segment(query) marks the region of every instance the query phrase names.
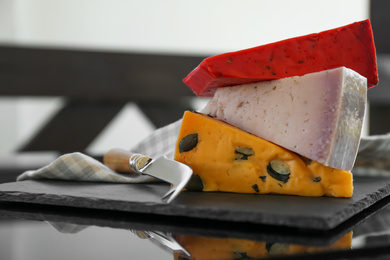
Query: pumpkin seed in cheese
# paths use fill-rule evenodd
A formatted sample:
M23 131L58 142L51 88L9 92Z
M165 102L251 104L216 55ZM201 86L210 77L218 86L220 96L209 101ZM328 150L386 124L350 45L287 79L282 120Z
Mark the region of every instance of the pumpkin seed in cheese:
M174 159L190 166L198 180L201 191L214 191L244 193L302 195L300 196L320 196L351 197L353 192L353 179L350 171L332 168L300 156L286 149L237 128L224 122L205 115L186 111L184 115L176 146ZM196 142L192 140L196 135ZM190 143L184 145L182 141ZM185 150L178 147L185 146Z

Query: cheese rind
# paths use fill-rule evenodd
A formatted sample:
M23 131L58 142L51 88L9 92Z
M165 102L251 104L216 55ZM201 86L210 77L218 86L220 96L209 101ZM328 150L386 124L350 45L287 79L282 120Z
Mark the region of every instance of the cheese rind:
M344 66L352 69L368 79L368 88L378 84L378 76L375 46L370 21L365 20L322 32L298 37L239 51L222 54L210 57L202 61L183 81L197 96L212 97L217 88L228 86L251 83L260 81L278 79L286 77L301 76L310 73Z
M254 83L218 89L215 95L202 111L204 113L226 122L246 131L327 166L347 170L352 170L354 164L359 145L365 111L367 95L366 78L351 70L344 67L293 77L270 81Z
M351 197L353 192L353 181L351 172L325 166L315 161L311 161L281 147L221 121L202 114L193 113L187 111L184 115L175 151L174 159L190 166L193 170L194 174L199 176L203 184L203 191L215 191L243 193L271 194L269 193L308 196L320 196ZM197 144L190 150L180 153L179 148L180 141L187 136L197 133Z

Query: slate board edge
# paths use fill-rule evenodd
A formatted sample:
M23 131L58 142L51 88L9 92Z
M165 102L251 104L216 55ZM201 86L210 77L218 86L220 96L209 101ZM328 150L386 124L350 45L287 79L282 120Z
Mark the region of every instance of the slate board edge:
M241 217L239 221L244 222L248 222L258 224L282 226L286 226L296 228L310 229L317 230L328 231L333 229L350 219L357 214L361 212L390 195L390 184L387 185L379 189L372 193L368 194L363 198L336 213L337 217L321 218L310 216L311 217L295 216L289 216L288 221L284 220L276 222L275 220L279 219L274 215L267 213L265 216L260 213L256 214L256 218L245 218ZM237 212L223 211L219 210L215 210L216 215L211 215L210 210L206 210L208 214L203 214L210 219L214 219L228 221L232 221L233 218L237 217ZM193 210L193 214L199 214L199 210L194 208L190 209L186 208L187 212Z
M251 216L235 211L216 209L210 207L206 209L192 205L189 207L180 203L165 204L153 201L152 202L124 201L119 199L113 200L109 200L99 199L99 204L96 203L97 199L93 197L83 197L68 195L59 195L40 193L32 193L20 191L0 191L0 201L29 203L47 205L54 205L81 208L86 208L102 210L110 210L148 214L182 217L189 217L200 219L236 222L246 222L256 224L282 226L326 231L334 228L375 203L389 195L390 184L386 184L385 186L369 194L349 206L334 214L339 215L335 218L321 218L312 216L306 221L302 221L308 218L300 216L289 216L288 220L279 221L275 221L274 215L268 213L264 215L261 212ZM300 221L295 221L299 218Z
M40 204L14 204L8 200L4 204L0 206L0 218L4 218L8 219L11 217L16 219L53 222L68 223L74 225L92 226L107 227L125 229L135 229L156 230L185 235L208 236L222 238L226 238L226 231L221 232L220 228L223 223L211 222L217 224L216 229L210 230L210 228L204 229L203 225L199 226L176 225L175 222L167 222L163 221L157 223L143 222L143 218L139 219L140 216L130 220L119 212L114 213L114 219L106 219L105 215L93 213L92 217L81 217L76 213L78 208L66 207L77 215L62 214L57 208L54 212L50 210L53 205L49 205L49 208L39 208ZM389 205L390 200L390 196L384 196L384 198L376 203L378 206L373 205L369 214L362 212L358 213L364 216L356 217L352 224L346 221L338 227L328 232L319 231L321 235L320 237L316 236L309 238L311 234L320 234L318 233L300 233L293 233L297 236L287 233L289 235L279 233L275 234L272 227L266 227L266 231L262 227L256 231L255 226L250 226L249 230L244 231L240 228L238 233L236 228L228 231L229 237L261 241L267 241L283 243L300 244L310 246L329 246L349 232L355 227L382 210L384 205ZM24 208L23 205L27 205L27 212ZM118 222L118 216L123 216L125 220L120 217ZM237 227L242 226L238 223ZM1 206L5 205L5 209ZM45 205L40 206L45 207Z
M173 204L141 203L134 202L105 200L99 199L99 207L94 202L96 199L88 197L84 197L53 195L47 196L44 194L39 194L39 202L36 201L37 194L26 193L18 191L19 192L0 192L0 201L30 203L46 205L52 205L103 210L111 210L147 214L151 214L180 217L187 217L190 215L195 218L224 221L245 222L256 224L267 225L286 226L296 228L301 228L326 231L335 227L345 221L340 217L335 221L331 219L315 218L312 217L308 218L303 217L303 221L301 216L290 217L287 221L283 221L275 222L276 216L268 214L265 216L262 214L256 214L255 218L246 218L242 216L237 216L237 212L214 210L198 208L195 205L189 208L179 204ZM356 214L357 210L352 205L348 211L347 216L349 218ZM359 201L359 203L363 203L366 209L372 204L371 201ZM295 221L299 218L302 221ZM203 213L207 211L207 215ZM343 210L340 214L344 214Z
M17 191L18 192L0 192L0 201L31 203L46 205L68 206L79 208L84 208L106 210L112 210L147 214L151 214L181 217L187 217L190 215L195 218L197 218L224 221L245 222L256 224L273 225L281 226L282 225L292 227L320 229L319 230L329 229L329 226L323 219L310 217L305 225L298 225L293 221L297 218L303 219L298 216L294 219L287 221L275 222L275 217L269 214L265 219L263 214L256 214L256 218L246 218L242 216L237 216L237 212L231 212L227 210L214 209L204 209L201 207L192 206L191 208L178 204L160 204L154 203L119 201L105 200L99 199L99 206L96 206L94 198L84 197L53 195L47 196L44 194L34 194ZM37 196L39 196L39 202L35 201Z
M390 195L390 184L387 184L387 185L368 195L367 195L362 199L356 202L345 209L340 211L336 213L337 217L338 218L331 218L325 219L325 223L326 222L329 229L332 229L349 219L358 213L368 208L374 204L387 197ZM361 207L356 207L358 206L356 205L361 205ZM361 210L356 209L361 208Z
M86 227L96 226L99 227L107 227L117 229L135 230L160 231L175 234L194 236L202 236L218 238L232 238L268 242L272 242L296 244L308 246L323 247L330 246L351 231L351 228L345 229L340 232L325 234L320 231L321 236L313 235L319 233L281 233L276 233L260 229L257 231L253 229L249 232L235 229L226 231L226 227L221 231L218 227L211 230L202 226L178 226L174 223L156 224L145 223L137 221L134 222L130 220L130 222L114 219L116 220L99 219L99 214L93 216L91 221L90 217L87 218L75 216L64 215L60 213L55 214L51 213L45 213L42 208L32 212L23 212L23 208L19 203L17 212L9 209L3 210L0 205L0 221L3 217L8 220L11 218L20 220L37 221L50 223L64 223L72 225L80 225ZM38 205L34 204L33 207L38 206L44 207L47 205Z

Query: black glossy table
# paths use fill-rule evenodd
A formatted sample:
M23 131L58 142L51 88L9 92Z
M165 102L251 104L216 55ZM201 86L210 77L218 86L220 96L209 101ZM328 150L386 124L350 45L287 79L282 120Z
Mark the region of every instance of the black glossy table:
M0 245L1 259L17 260L32 259L138 259L191 259L178 251L174 252L149 238L137 236L135 231L151 231L163 234L171 234L174 239L192 254L192 259L260 259L260 256L268 257L272 255L272 259L390 259L390 197L385 197L344 222L331 229L319 230L242 222L236 222L154 214L127 212L118 210L98 209L78 207L4 201L0 202ZM12 182L15 175L22 172L27 166L20 164L13 168L8 165L0 170L3 182ZM207 252L207 258L201 258L202 251Z

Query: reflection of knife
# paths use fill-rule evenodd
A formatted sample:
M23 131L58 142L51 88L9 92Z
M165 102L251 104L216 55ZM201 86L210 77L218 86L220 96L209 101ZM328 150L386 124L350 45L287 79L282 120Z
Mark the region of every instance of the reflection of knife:
M158 245L162 245L174 251L180 251L189 257L191 256L188 251L184 248L173 238L171 234L155 231L136 230L132 230L132 232L142 239L152 239L152 241L157 241Z
M111 169L118 172L129 172L133 173L146 174L172 184L171 189L163 196L162 200L170 195L167 201L169 203L178 196L185 186L186 186L192 175L192 169L188 166L182 163L169 159L164 156L154 159L144 155L138 154L134 154L125 150L119 149L112 149L105 154L103 159L104 163Z

